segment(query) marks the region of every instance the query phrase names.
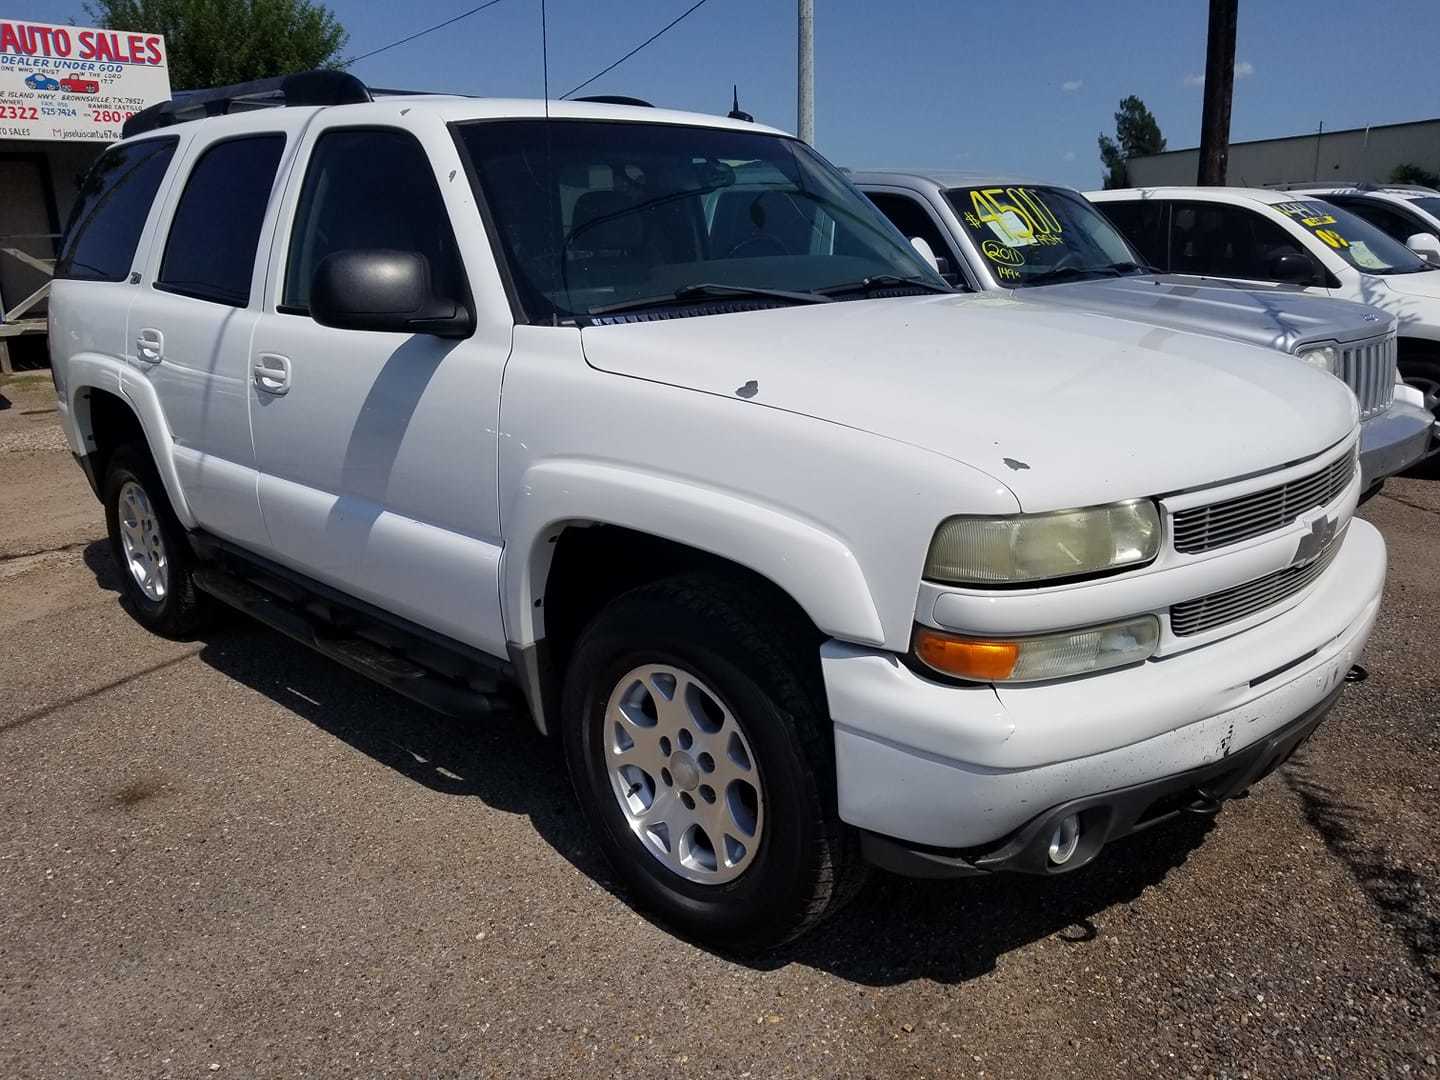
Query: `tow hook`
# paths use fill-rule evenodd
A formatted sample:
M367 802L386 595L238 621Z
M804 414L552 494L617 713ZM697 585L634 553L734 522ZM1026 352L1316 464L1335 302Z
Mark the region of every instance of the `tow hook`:
M1355 664L1349 668L1344 677L1345 682L1351 684L1358 684L1363 683L1368 679L1369 673L1367 669L1361 665Z
M1202 789L1196 789L1194 800L1183 808L1186 812L1206 816L1213 816L1219 813L1222 807L1221 801Z

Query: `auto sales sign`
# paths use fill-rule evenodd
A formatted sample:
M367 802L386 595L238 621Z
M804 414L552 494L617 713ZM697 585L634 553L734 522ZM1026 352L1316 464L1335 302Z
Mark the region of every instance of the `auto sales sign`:
M124 120L139 110L170 97L165 41L160 35L0 19L0 139L71 140L112 141L119 138Z

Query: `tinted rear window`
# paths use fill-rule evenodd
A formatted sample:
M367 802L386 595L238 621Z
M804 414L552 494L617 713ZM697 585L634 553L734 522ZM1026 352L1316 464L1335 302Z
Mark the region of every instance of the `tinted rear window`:
M227 140L206 150L192 169L174 215L156 288L235 306L247 305L260 233L285 140L282 134L268 134Z
M138 242L160 184L179 141L172 137L144 140L111 148L100 157L82 184L66 230L54 272L55 278L115 282L124 280L132 266Z

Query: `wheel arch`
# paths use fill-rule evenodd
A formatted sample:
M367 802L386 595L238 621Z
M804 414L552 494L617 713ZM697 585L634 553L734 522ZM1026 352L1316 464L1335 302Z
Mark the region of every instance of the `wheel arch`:
M640 474L596 462L543 465L529 471L509 526L502 570L502 608L511 654L539 728L550 730L568 645L604 602L637 585L683 572L706 571L736 577L770 594L801 627L821 638L834 637L866 644L883 644L885 637L878 609L857 559L838 537L815 524L727 493L653 474Z

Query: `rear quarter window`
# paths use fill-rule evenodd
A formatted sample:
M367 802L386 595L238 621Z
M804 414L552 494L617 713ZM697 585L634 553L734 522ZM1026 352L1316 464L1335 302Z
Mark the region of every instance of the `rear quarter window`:
M86 177L82 185L64 235L54 271L56 279L118 282L125 279L131 268L143 228L160 185L174 155L178 139L171 137L149 139L113 147L101 156Z

